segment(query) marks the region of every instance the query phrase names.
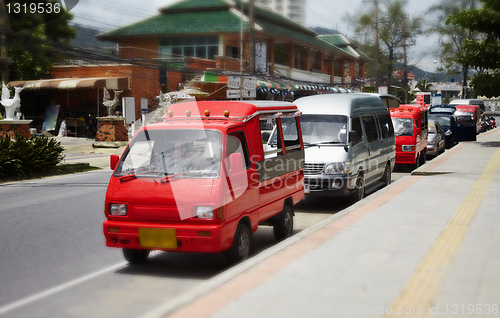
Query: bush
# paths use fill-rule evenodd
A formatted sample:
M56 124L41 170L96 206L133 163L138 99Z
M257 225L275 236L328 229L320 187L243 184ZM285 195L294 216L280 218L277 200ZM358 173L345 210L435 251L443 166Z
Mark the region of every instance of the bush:
M0 178L37 177L52 172L58 172L57 165L61 162L64 157L64 150L59 141L45 136L35 136L28 138L21 136L17 136L14 140L8 138L0 139Z

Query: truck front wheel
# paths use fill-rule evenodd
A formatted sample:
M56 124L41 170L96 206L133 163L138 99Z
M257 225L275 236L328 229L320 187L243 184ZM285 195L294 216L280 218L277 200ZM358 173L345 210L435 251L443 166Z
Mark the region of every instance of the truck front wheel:
M237 227L232 247L226 251L226 257L227 261L231 264L243 261L249 258L252 251L252 234L249 228L244 224L240 223Z
M131 264L138 264L142 263L146 261L150 253L150 251L149 250L135 249L128 249L124 248L122 250L124 258Z
M293 231L293 210L289 205L285 205L281 213L279 218L274 221L273 228L274 236L276 240L280 240L291 236Z

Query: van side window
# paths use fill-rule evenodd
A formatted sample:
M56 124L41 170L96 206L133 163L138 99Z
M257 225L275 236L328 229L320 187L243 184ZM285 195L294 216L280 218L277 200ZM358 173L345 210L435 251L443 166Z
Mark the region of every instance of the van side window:
M291 117L289 118L281 118L281 124L283 133L283 137L286 151L289 152L296 150L300 150L300 139L297 126L297 121L295 117Z
M375 118L372 116L363 116L362 118L366 133L367 139L368 142L372 142L377 140L378 139L379 139L376 122L375 123Z
M351 129L352 131L356 131L357 135L357 139L352 141L353 144L356 144L362 141L363 137L363 135L360 118L358 117L353 117L351 120Z
M382 138L386 138L394 136L394 129L391 118L389 114L380 114L382 115L378 115L378 118L380 125L382 136Z
M248 146L243 132L235 132L228 135L227 146L227 159L233 153L242 153L243 162L243 166L247 169L251 167L250 159L249 155ZM228 168L230 169L229 164L230 166L229 160L227 160Z

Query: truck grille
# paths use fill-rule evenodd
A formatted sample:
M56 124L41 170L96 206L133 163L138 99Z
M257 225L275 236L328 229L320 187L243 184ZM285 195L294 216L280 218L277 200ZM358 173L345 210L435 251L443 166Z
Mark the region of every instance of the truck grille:
M315 174L319 174L323 171L324 165L324 163L305 163L305 167L304 174L310 175Z

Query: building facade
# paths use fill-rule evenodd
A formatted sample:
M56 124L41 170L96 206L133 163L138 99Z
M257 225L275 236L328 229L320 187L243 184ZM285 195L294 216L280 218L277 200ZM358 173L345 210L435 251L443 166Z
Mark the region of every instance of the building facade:
M255 0L255 5L256 5L279 14L301 25L305 26L306 16L306 0Z

